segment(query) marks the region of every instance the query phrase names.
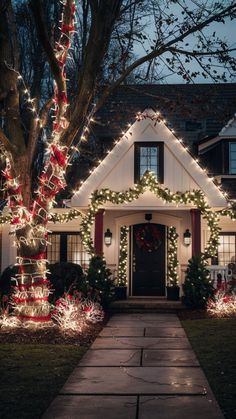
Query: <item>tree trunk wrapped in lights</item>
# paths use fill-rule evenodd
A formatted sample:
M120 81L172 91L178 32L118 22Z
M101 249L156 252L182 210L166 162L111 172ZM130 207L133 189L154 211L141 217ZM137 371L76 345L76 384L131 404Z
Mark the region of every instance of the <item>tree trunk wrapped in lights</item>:
M74 30L74 22L75 4L73 0L67 0L64 5L61 28L61 37L53 52L54 65L57 69L57 76L53 99L54 105L54 119L52 135L48 150L49 157L44 170L40 177L38 189L35 193L35 198L31 200L31 184L23 176L25 171L19 166L19 162L27 165L27 158L24 160L16 156L14 148L9 152L5 152L6 162L6 167L3 173L5 180L5 187L8 197L8 202L11 213L11 223L14 232L18 255L17 259L18 273L15 278L14 292L12 297L16 316L23 321L46 322L50 320L50 306L48 302L48 298L50 291L49 283L46 276L47 270L46 264L47 230L47 225L49 217L49 212L52 206L53 200L58 193L65 185L64 172L67 165L67 147L60 143L60 138L67 127L66 112L68 104L66 85L65 65L70 44L70 35ZM29 99L32 112L36 116L34 122L36 126L40 126L41 122L36 112L33 100ZM23 79L18 73L18 80Z

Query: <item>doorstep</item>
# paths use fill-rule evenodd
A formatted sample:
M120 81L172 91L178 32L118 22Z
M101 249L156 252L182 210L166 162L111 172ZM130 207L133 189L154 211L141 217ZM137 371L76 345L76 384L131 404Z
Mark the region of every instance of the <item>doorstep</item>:
M176 313L177 311L186 309L186 308L181 301L175 301L167 300L166 297L139 297L137 298L131 297L125 300L118 300L111 303L109 307L109 313L122 313L149 312L162 313L160 312L169 313Z

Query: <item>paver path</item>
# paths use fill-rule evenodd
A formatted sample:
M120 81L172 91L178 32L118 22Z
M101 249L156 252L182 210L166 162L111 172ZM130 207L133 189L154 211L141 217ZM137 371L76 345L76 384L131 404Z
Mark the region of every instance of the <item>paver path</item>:
M112 317L80 362L65 384L60 393L43 416L43 419L59 418L69 419L223 419L223 415L218 407L205 376L198 362L177 316L173 314L117 314Z

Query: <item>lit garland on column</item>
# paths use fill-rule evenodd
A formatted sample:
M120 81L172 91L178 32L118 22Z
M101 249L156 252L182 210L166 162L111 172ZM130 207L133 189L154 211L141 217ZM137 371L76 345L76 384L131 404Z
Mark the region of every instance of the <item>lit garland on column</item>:
M148 189L158 198L160 198L165 202L170 203L174 202L177 206L180 205L192 204L198 208L206 221L210 231L210 235L204 254L206 259L216 254L218 246L220 227L218 226L219 218L218 214L211 210L210 206L207 204L203 191L197 190L182 192L172 192L167 188L163 187L157 180L154 174L147 171L138 184L135 184L133 188L129 188L127 191L121 192L112 191L108 189L97 190L92 194L91 201L87 214L82 221L81 226L81 235L83 243L87 251L94 254L94 249L91 237L91 229L97 212L100 206L104 205L107 201L117 205L130 202L136 199Z
M177 269L179 264L177 256L177 245L178 235L176 232L176 228L172 226L171 225L168 229L168 245L167 266L167 282L168 286L172 287L177 286L179 281Z
M127 267L128 247L128 239L129 227L125 226L122 226L120 230L120 246L119 255L118 276L118 286L127 286Z
M13 304L15 308L15 313L21 321L46 322L50 320L50 306L48 302L48 296L50 292L49 285L46 276L46 251L48 230L47 224L50 217L49 212L56 194L65 186L64 174L67 163L67 148L60 144L60 137L68 125L66 114L68 103L66 88L66 81L65 66L70 46L70 36L74 29L75 5L74 0L63 0L64 8L60 27L61 35L54 51L60 73L60 82L54 86L54 118L51 142L48 146L48 161L43 172L40 177L37 196L29 210L23 206L22 187L15 175L11 155L6 152L6 168L3 173L5 180L5 187L7 191L11 218L11 224L14 228L19 257L17 258L18 272L15 277L16 283L13 298ZM24 93L28 95L28 101L37 123L41 122L27 88ZM18 79L23 79L19 74Z

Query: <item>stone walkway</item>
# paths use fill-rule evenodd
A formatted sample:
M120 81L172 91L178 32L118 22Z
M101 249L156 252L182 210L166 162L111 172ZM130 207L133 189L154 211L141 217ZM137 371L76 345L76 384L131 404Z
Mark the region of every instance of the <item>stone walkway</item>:
M223 419L223 415L218 407L205 376L192 349L179 320L175 314L117 314L112 317L69 378L59 394L44 415L43 419L59 418L70 419L192 419Z

